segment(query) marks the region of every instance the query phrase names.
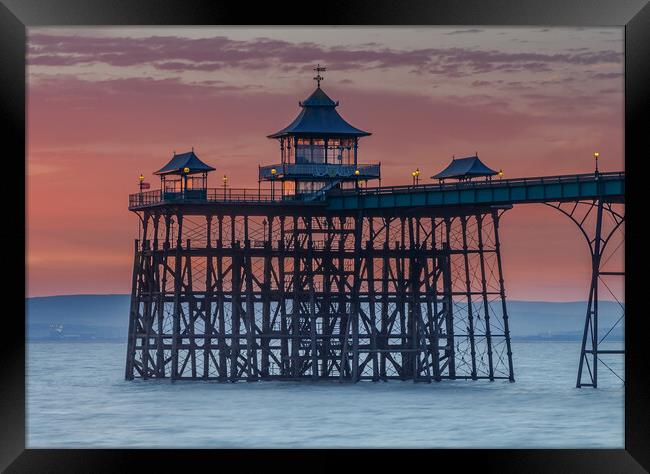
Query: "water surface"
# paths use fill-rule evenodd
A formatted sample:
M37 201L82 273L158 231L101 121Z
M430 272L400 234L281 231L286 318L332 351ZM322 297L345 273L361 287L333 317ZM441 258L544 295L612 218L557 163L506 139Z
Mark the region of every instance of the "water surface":
M575 388L579 348L578 342L512 342L516 382L498 381L444 381L429 384L397 381L358 384L277 382L237 383L123 380L126 344L115 343L45 342L27 344L27 446L31 448L154 447L232 448L305 447L586 448L624 448L624 389L622 383L604 367L599 367L599 389ZM619 374L623 374L623 357L610 355L606 362ZM606 348L618 348L621 344L609 343Z

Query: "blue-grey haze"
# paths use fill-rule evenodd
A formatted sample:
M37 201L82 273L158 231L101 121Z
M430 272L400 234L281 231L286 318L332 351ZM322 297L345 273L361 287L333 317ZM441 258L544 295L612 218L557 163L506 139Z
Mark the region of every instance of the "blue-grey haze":
M27 447L229 447L555 447L578 448L596 447L623 448L623 384L601 365L599 390L574 388L586 303L508 302L516 382L454 381L426 384L403 382L345 384L272 382L224 384L214 382L124 381L124 371L129 303L129 295L76 295L27 299L26 303L28 337L27 380ZM615 302L601 302L601 334L620 318L623 309ZM620 322L608 337L605 347L621 347L623 326ZM605 362L619 374L623 374L623 357L611 355Z
M385 447L568 448L622 448L624 444L624 391L622 383L601 366L600 389L575 388L579 342L515 341L513 347L516 382L496 381L444 381L430 384L394 381L377 383L363 382L357 384L268 382L249 383L187 382L172 383L168 380L125 381L123 376L126 345L120 342L30 342L27 347L27 446L31 448L78 447L192 447L196 448L285 447ZM606 362L619 373L623 374L623 358L611 355ZM606 343L605 348L621 347L622 342Z
M61 333L64 339L105 340L109 339L125 341L128 327L129 295L71 295L61 296L29 298L26 303L27 308L28 340L52 338L52 326L62 327ZM512 338L523 338L576 340L582 337L587 302L565 302L559 303L549 302L507 301ZM600 306L600 322L599 326L601 335L608 331L620 317L623 311L617 302L601 301ZM621 339L623 332L622 320L608 336L608 340Z

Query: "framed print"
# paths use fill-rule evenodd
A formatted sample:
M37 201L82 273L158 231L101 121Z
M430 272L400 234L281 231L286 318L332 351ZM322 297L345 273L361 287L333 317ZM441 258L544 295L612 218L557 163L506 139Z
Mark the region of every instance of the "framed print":
M645 325L641 301L639 183L648 102L650 8L645 1L576 3L490 2L331 3L316 18L299 8L265 5L252 10L233 4L3 1L3 106L8 139L17 147L7 157L7 174L24 161L25 212L14 202L19 190L7 192L8 230L24 222L25 235L11 231L25 255L19 276L9 273L9 298L15 299L26 318L8 317L2 468L10 472L101 472L178 461L183 469L204 462L266 466L292 459L308 463L341 453L352 463L432 462L504 472L644 472L648 467Z

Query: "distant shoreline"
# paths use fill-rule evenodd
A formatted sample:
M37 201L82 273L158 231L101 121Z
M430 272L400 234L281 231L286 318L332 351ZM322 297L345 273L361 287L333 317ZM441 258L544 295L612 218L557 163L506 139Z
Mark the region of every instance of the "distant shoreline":
M126 342L128 330L128 317L130 310L130 295L121 294L62 296L26 298L26 340L30 342ZM513 300L507 300L511 341L581 341L583 333L587 302L532 302ZM607 341L624 341L624 321L621 317L622 309L618 303L600 301L599 310L599 327L603 336L608 332Z
M77 298L100 297L125 297L130 298L130 294L126 293L108 293L104 294L98 293L90 293L86 294L69 294L53 295L33 296L29 296L25 298L26 301L31 300L61 298L68 298L72 297ZM516 299L512 299L508 298L507 303L545 304L587 304L587 300L569 300L565 301L549 300L538 300ZM616 300L599 299L599 303L613 303L620 304Z
M73 343L127 343L126 338L122 339L118 338L97 338L91 339L71 338L67 339L47 338L31 338L24 341L28 344L35 343L56 343L60 344ZM581 338L579 338L568 336L564 337L560 336L549 337L533 336L515 336L510 338L512 342L565 342L576 343L581 342ZM624 338L609 338L602 343L624 342Z

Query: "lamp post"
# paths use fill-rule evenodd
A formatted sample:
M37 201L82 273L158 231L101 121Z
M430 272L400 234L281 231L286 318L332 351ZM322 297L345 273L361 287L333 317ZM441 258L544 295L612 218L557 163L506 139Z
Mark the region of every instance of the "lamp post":
M415 182L416 186L419 185L419 178L420 172L419 168L416 168L415 173Z
M182 171L183 173L183 180L182 185L183 183L183 187L182 191L186 191L187 189L187 180L190 169L189 167L184 167Z
M226 191L228 179L226 175L223 175L222 181L223 183L223 194L224 202L226 199Z
M501 180L504 174L503 170L501 168L498 173L499 179Z
M595 163L595 177L598 178L599 172L598 168L598 164L599 152L594 152L593 157L594 155Z
M355 187L358 191L359 185L358 177L360 176L360 172L357 168L354 173L356 178L358 178L355 181Z
M271 191L272 197L271 195L271 200L274 200L274 183L277 172L278 171L274 168L272 168L271 171Z
M145 178L143 174L140 174L139 177L139 200L141 205L143 202L143 198L144 180Z

